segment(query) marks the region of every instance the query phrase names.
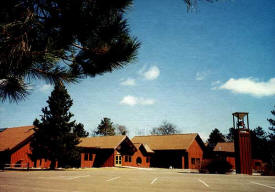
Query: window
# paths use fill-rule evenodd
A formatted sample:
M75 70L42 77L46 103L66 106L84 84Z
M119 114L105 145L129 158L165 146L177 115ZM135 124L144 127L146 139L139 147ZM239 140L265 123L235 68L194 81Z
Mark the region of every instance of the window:
M139 157L137 157L136 162L136 164L141 164L142 163L142 159Z
M125 157L125 162L131 162L131 156L127 155Z
M22 165L22 160L20 160L16 162L14 166L17 167L21 167L22 166L21 163Z
M89 156L89 153L85 153L84 160L87 161Z
M150 162L150 157L146 157L146 161L147 163Z
M92 161L93 159L93 154L91 152L89 155L89 161Z
M196 164L199 165L200 165L200 158L196 158Z
M195 158L191 158L191 164L194 165L195 165Z

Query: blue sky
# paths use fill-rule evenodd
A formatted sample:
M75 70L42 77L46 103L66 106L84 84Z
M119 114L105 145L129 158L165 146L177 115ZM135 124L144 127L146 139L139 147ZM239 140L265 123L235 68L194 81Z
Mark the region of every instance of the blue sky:
M84 124L87 130L95 129L103 117L109 117L116 124L126 125L130 132L130 137L139 134L149 134L150 130L166 120L176 125L182 133L197 132L205 139L213 129L218 128L225 134L232 125L232 113L238 111L249 112L250 122L250 128L254 128L259 125L267 130L269 125L266 119L272 117L270 112L275 104L275 4L274 0L249 0L227 1L223 0L213 3L199 2L196 10L187 12L185 4L180 0L136 0L127 14L131 33L138 38L142 45L138 52L137 60L122 69L93 78L83 80L78 84L66 86L74 102L71 112L75 114L74 119ZM12 127L32 124L33 120L41 115L41 109L46 106L46 101L53 87L43 82L37 81L32 84L33 89L32 94L24 101L17 104L8 102L0 104L0 127Z

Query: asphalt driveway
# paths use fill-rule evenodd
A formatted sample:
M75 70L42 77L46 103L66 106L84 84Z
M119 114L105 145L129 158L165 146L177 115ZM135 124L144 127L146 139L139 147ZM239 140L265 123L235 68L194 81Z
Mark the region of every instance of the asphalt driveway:
M212 191L220 191L224 192L228 191L249 192L254 192L275 191L275 177L236 175L200 174L196 173L185 173L180 170L170 169L145 169L123 168L94 168L90 169L83 169L60 171L8 171L0 172L0 192L69 192L123 192L129 191L134 192L155 191L160 192L164 191L172 192L193 191L191 192Z

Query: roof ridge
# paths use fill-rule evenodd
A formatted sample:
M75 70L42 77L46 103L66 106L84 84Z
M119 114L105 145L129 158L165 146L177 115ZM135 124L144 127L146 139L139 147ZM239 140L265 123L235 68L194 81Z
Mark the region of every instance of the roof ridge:
M106 136L97 136L83 137L80 138L95 138L108 137L120 137L118 136L123 137L128 135L114 135L112 136L108 135Z
M116 149L127 137L130 141L130 139L125 135L120 135L122 136L123 136L123 137L116 147L113 148Z
M151 135L137 136L133 136L136 137L145 137L158 136L168 136L181 135L198 135L198 133L185 133L183 134L175 134L161 135Z
M27 126L23 126L13 127L8 127L5 129L10 129L21 128L34 127L34 125L25 125Z

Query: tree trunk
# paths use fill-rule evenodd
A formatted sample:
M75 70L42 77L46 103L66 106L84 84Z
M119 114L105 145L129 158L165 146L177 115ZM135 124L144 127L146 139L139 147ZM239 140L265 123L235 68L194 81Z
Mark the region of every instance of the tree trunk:
M55 160L51 160L50 166L50 170L54 170L55 169L56 161Z

